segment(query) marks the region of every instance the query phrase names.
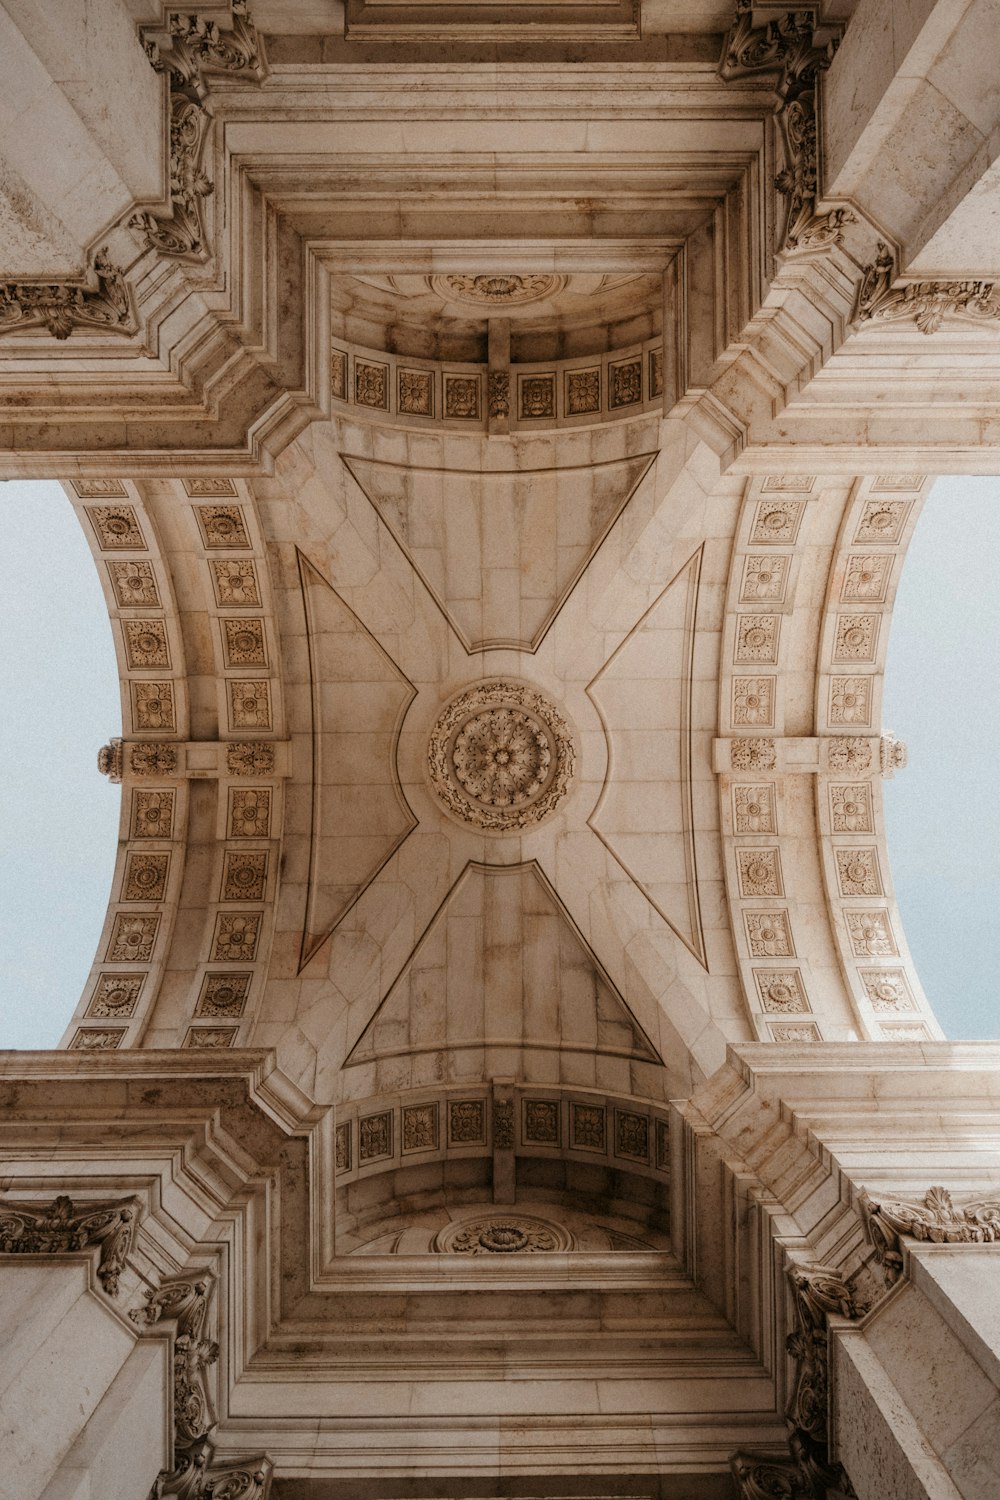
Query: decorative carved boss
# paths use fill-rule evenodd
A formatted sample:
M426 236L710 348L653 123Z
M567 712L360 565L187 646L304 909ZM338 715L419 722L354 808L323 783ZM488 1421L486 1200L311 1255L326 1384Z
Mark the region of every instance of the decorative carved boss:
M428 750L428 766L432 786L447 811L458 820L489 833L513 832L544 820L563 799L572 779L575 756L571 730L559 712L543 695L521 682L490 680L465 690L444 707L432 730Z

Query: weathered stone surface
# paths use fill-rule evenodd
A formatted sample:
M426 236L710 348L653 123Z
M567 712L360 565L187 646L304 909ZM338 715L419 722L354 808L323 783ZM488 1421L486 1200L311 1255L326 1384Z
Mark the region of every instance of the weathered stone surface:
M0 1271L35 1278L11 1325L23 1358L35 1333L56 1375L8 1382L34 1500L91 1491L227 1500L276 1496L524 1493L708 1500L787 1493L790 1500L930 1494L993 1497L997 1337L974 1292L991 1278L997 1233L997 1049L946 1044L914 970L894 898L882 813L882 780L905 769L906 751L882 725L882 681L895 590L930 478L943 468L995 473L1000 423L994 193L997 110L986 7L840 0L807 12L692 3L491 5L265 0L181 13L145 1L96 0L63 26L33 0L9 0L0 23L0 202L11 210L0 258L0 475L62 475L93 552L118 646L124 722L98 763L123 788L119 860L95 964L60 1051L4 1059ZM79 1214L125 1201L142 1212L95 1245ZM130 1459L112 1432L157 1407ZM45 1317L65 1305L66 1347Z

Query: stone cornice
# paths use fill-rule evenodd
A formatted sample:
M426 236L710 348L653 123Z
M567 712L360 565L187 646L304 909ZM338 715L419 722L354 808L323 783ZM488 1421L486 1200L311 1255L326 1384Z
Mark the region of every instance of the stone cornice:
M676 1244L697 1284L722 1304L724 1319L757 1350L745 1375L760 1383L755 1429L770 1452L742 1455L743 1479L754 1484L773 1469L800 1486L790 1496L822 1494L803 1486L834 1474L823 1445L823 1347L829 1320L856 1315L870 1296L864 1269L872 1257L860 1209L860 1184L881 1204L920 1198L867 1167L876 1120L879 1146L912 1182L927 1171L912 1115L915 1088L935 1098L934 1129L926 1148L957 1193L950 1208L940 1200L947 1223L969 1222L968 1188L988 1199L990 1172L970 1160L970 1140L986 1161L1000 1129L1000 1045L883 1043L810 1046L749 1045L731 1049L728 1064L672 1116ZM308 1375L318 1400L328 1400L363 1367L376 1374L390 1355L397 1371L420 1354L406 1343L406 1330L359 1306L358 1281L310 1283L310 1246L319 1240L305 1210L311 1193L313 1222L330 1211L321 1187L332 1175L319 1131L309 1165L301 1135L317 1112L281 1085L267 1053L132 1052L92 1056L69 1053L8 1054L1 1061L5 1173L38 1175L38 1146L44 1142L50 1176L88 1151L88 1181L102 1185L126 1173L150 1200L138 1262L161 1267L143 1310L129 1281L134 1323L158 1325L171 1311L171 1287L199 1284L219 1274L220 1322L230 1391L253 1358L255 1384L303 1374L302 1342L309 1341ZM183 1475L211 1475L237 1468L260 1495L268 1473L264 1461L239 1458L256 1443L266 1444L276 1462L300 1441L294 1425L251 1427L229 1416L230 1394L222 1391L218 1434L202 1395L182 1436ZM175 1376L200 1394L213 1351L202 1320L178 1327ZM342 1413L326 1426L319 1473L357 1440L357 1420ZM439 1285L393 1293L423 1298L428 1336L449 1306L446 1276ZM572 1375L574 1358L593 1355L554 1333L536 1355ZM591 1447L604 1441L602 1422L581 1419L572 1427L574 1448L589 1473ZM482 1435L467 1424L460 1429L437 1425L437 1442L478 1446ZM466 1297L488 1316L489 1276L478 1290L456 1257ZM780 1411L787 1405L794 1457L776 1461ZM724 1266L758 1266L761 1272L723 1292ZM787 1335L798 1372L794 1388L784 1389L782 1343ZM717 1342L699 1357L708 1378L726 1368ZM275 1098L302 1121L296 1132L273 1123ZM275 1322L264 1322L260 1296L268 1263ZM479 1353L475 1379L489 1379L496 1351ZM422 1442L427 1423L415 1418L402 1441ZM164 1481L164 1494L184 1494L177 1468ZM574 1284L544 1293L550 1312ZM646 1324L642 1358L649 1374L651 1324ZM664 1285L684 1298L683 1280L670 1273ZM183 1225L187 1254L169 1255ZM661 1354L656 1378L673 1378ZM970 1112L978 1114L981 1129L969 1131Z

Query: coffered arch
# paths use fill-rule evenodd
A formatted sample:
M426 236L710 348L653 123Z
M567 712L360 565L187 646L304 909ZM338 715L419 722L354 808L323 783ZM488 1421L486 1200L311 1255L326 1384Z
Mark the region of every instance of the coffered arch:
M282 684L265 546L252 496L238 481L194 478L182 481L144 481L131 487L128 504L84 507L94 525L122 667L125 733L110 749L108 771L124 784L120 844L109 919L68 1043L75 1048L157 1045L166 1032L176 1044L231 1046L244 1034L262 991L280 868L281 797L286 767ZM97 490L98 482L76 481L79 491ZM130 531L109 532L119 519Z
M168 540L175 633L190 663L176 697L193 706L187 739L178 719L168 732L176 791L191 807L172 829L188 859L174 905L179 935L162 949L162 979L148 981L146 1043L233 1046L244 1037L276 1045L298 1080L348 1099L450 1078L525 1077L627 1088L642 1098L668 1098L708 1071L727 1040L871 1036L891 999L898 1025L936 1029L894 926L884 956L855 951L890 875L879 819L878 686L892 596L887 569L911 532L923 481L892 475L849 486L793 473L748 481L724 475L713 449L651 415L537 437L420 436L368 416L315 426L285 452L271 480L144 482L135 490ZM542 695L565 718L572 759L565 802L536 826L530 811L504 836L442 804L426 765L433 720L464 686L491 680ZM462 608L462 567L480 593L475 608L504 618L504 581L528 577L528 621L551 600L542 634L475 649L449 613ZM493 964L487 906L500 942L538 952L515 986L522 1017L473 1021L472 989ZM531 515L562 482L586 527L531 591ZM869 894L846 891L844 818L866 821ZM852 595L862 528L893 522L870 544L878 618ZM111 984L107 948L81 1005L73 1046L89 1042L97 989ZM560 1010L571 972L590 973L593 1012ZM601 1064L600 1029L632 1031L620 1064ZM92 1045L130 1044L131 1033L107 1025ZM121 760L134 799L134 748L127 736ZM559 502L551 514L573 528L573 509ZM861 710L841 704L856 678Z

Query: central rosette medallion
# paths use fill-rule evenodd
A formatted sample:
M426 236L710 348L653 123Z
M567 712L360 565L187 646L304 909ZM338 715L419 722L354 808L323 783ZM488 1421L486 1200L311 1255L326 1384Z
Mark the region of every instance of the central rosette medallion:
M545 697L522 682L491 680L464 691L446 705L432 728L428 750L429 773L434 790L452 816L484 831L498 833L521 830L544 819L566 795L573 773L575 756L571 731L565 720Z
M575 1237L561 1225L534 1215L524 1215L515 1212L516 1216L508 1217L489 1215L455 1222L438 1233L432 1247L437 1252L470 1255L490 1254L495 1255L567 1251L575 1248Z

